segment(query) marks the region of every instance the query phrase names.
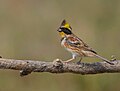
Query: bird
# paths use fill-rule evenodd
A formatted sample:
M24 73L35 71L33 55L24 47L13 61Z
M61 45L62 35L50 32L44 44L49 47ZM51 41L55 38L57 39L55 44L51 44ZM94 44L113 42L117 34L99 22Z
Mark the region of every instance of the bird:
M85 43L82 39L78 37L72 32L72 28L69 23L67 23L65 19L64 19L61 24L60 26L57 30L59 33L61 37L61 46L62 46L68 51L72 54L72 58L69 59L63 62L68 63L74 60L75 59L77 58L75 57L80 57L79 63L81 63L82 58L85 57L95 57L100 59L108 63L113 65L114 64L107 59L97 54L98 53Z

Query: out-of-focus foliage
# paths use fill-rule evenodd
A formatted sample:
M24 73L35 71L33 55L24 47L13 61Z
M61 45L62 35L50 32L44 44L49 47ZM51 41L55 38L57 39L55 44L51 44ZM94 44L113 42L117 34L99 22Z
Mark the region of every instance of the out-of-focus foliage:
M5 58L22 59L31 59L36 60L51 61L57 58L61 58L61 59L65 60L71 57L71 54L64 50L60 45L60 37L56 31L60 24L63 19L66 19L70 23L73 28L73 32L79 37L80 37L96 50L97 50L99 54L105 57L110 59L111 55L116 55L117 59L119 59L120 50L120 1L118 0L61 0L1 0L0 3L0 55ZM120 87L120 80L119 78L120 74L109 74L91 75L83 76L75 74L61 74L39 73L35 73L23 78L20 77L18 71L4 70L0 70L0 91L114 91L119 91ZM94 61L101 61L94 58L84 58L83 61L87 62Z

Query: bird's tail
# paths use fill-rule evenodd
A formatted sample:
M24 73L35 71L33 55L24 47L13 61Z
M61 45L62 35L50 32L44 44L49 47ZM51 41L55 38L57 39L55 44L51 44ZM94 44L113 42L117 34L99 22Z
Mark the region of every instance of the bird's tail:
M101 56L96 54L95 56L98 58L102 59L104 61L112 65L113 65L115 64L111 62L107 59Z

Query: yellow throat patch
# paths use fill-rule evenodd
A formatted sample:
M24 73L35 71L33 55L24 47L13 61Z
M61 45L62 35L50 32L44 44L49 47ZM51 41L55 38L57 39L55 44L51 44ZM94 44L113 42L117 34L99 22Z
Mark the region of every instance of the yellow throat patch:
M65 37L65 33L63 32L59 32L59 33L62 38Z

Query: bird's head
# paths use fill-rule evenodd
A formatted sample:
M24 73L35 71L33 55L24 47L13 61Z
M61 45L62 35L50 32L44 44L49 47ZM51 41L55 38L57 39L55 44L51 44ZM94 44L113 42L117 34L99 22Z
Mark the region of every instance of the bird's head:
M65 21L67 20L63 20L58 30L57 30L62 38L66 36L67 35L71 35L72 34L71 30L72 30L71 26Z

